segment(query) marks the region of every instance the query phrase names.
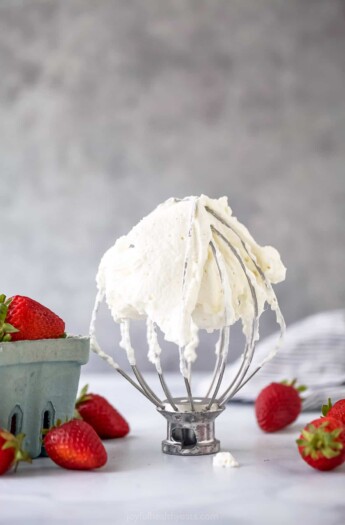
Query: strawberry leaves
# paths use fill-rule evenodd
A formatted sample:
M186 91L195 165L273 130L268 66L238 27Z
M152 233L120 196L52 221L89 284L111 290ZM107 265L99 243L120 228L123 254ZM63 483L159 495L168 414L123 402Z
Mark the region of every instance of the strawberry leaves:
M8 308L11 302L11 298L6 300L6 296L2 293L0 296L0 342L7 342L11 341L11 334L18 332L19 330L9 323L6 322L7 312L8 314Z
M28 453L22 448L23 442L25 435L23 434L19 434L15 436L7 430L0 429L0 464L2 459L2 462L0 470L0 474L4 473L8 470L14 465L16 472L18 465L18 463L22 461L30 463L32 462L32 460ZM6 459L1 457L1 453L5 454L7 451L11 451L11 455L6 457Z
M336 428L328 432L329 421L324 421L317 427L311 423L302 431L301 436L296 442L300 448L302 446L302 455L305 457L309 456L316 461L321 456L330 459L339 456L344 447L343 443L338 440L343 431L343 428Z

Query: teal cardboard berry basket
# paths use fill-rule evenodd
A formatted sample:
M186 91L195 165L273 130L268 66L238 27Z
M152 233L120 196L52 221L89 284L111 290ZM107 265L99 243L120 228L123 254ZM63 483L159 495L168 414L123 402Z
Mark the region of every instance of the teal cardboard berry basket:
M80 375L81 366L87 362L89 357L89 337L81 337L69 336L63 339L44 339L32 341L0 342L0 428L5 428L15 434L25 433L24 447L34 459L42 453L42 428L49 428L59 419L63 421L73 416L74 408Z

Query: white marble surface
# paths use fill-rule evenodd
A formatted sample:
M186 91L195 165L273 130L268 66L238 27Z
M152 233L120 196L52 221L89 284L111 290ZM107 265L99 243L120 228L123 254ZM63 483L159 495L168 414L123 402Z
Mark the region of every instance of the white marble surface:
M230 450L241 464L239 469L217 469L212 466L212 456L185 458L163 455L160 451L160 442L165 436L165 421L145 399L116 374L82 376L81 383L89 382L92 389L108 397L129 420L132 430L128 438L106 442L109 459L105 468L92 472L77 472L60 469L47 458L36 459L32 465L22 465L16 474L12 473L0 478L0 524L24 523L28 525L49 521L50 525L63 522L80 524L97 522L101 524L150 523L186 523L243 524L292 525L296 523L338 525L343 522L345 507L343 496L345 465L331 473L320 473L311 469L300 460L294 441L300 428L315 414L305 414L287 430L271 435L264 435L257 426L252 407L232 404L217 420L217 436L221 441L223 450Z

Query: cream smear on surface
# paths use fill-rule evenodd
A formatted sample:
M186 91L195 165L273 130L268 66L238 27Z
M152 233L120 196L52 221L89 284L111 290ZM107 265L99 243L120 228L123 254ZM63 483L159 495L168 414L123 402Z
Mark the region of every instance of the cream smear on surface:
M245 227L233 216L226 197L215 199L202 195L198 197L188 197L182 200L171 198L161 204L135 226L127 235L120 237L104 255L100 263L97 276L98 302L104 298L115 321L121 323L121 346L125 348L131 361L135 360L128 334L128 319L146 319L149 351L149 359L157 365L161 349L158 342L156 326L162 331L166 340L176 343L183 352L184 361L190 364L195 360L199 328L210 332L227 327L240 320L247 340L252 344L258 339L258 325L255 321L262 313L267 302L275 312L278 324L284 329L284 321L271 285L284 280L286 270L276 249L270 246L259 246Z

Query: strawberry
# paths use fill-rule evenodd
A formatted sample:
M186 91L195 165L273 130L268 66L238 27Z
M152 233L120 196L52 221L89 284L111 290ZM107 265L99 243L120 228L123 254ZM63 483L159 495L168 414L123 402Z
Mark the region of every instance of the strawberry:
M289 383L285 381L281 383L272 383L263 389L257 397L255 405L256 418L260 428L266 432L275 432L287 426L296 420L301 411L302 403L299 393L307 388L303 386L295 387L296 379Z
M332 417L342 422L342 423L345 427L345 399L338 400L333 406L330 397L328 400L328 404L322 406L322 414L325 416Z
M31 463L31 459L27 453L22 450L22 443L25 436L22 434L15 436L6 430L0 428L0 475L6 473L14 465L16 470L19 461L26 461Z
M341 422L331 417L321 417L308 424L303 430L300 436L296 441L298 445L298 449L301 456L311 467L323 471L331 470L342 464L345 460L345 430Z
M44 438L44 446L48 455L56 464L65 469L80 470L88 470L102 467L107 461L107 453L99 437L92 427L87 422L75 419L48 430Z
M123 437L129 433L130 429L128 423L123 417L104 397L97 394L87 393L88 385L86 385L82 390L79 397L76 402L76 408L77 412L82 419L91 425L100 437L104 439L119 438Z
M0 295L0 340L8 341L29 340L56 338L64 337L65 324L63 320L50 310L36 301L27 297L16 295L6 301L6 295Z

